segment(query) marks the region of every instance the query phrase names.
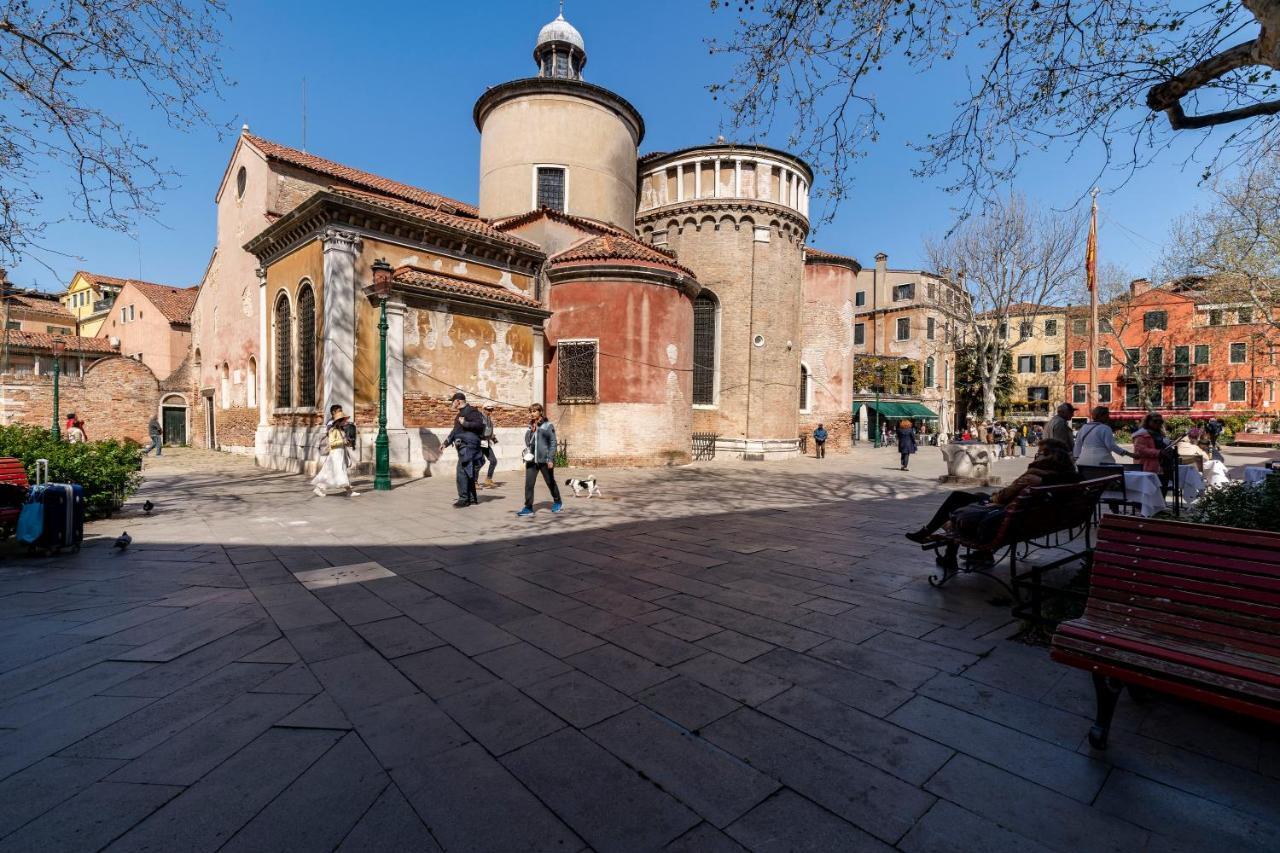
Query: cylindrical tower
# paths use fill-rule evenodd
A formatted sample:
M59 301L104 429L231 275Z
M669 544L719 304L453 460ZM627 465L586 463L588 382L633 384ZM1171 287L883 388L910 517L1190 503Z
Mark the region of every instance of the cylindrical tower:
M609 223L630 233L634 232L637 148L644 136L644 123L638 111L623 98L606 89L582 81L581 72L587 61L584 42L577 30L560 16L542 29L533 53L539 75L492 87L478 99L473 116L481 133L479 210L482 217L496 219L520 214L543 207Z
M696 274L703 290L694 305L694 432L715 432L718 453L756 459L787 458L797 453L801 379L801 317L803 302L803 244L808 228L808 193L813 174L805 162L789 154L768 148L715 144L645 158L640 165L640 192L636 226L642 239L670 250Z

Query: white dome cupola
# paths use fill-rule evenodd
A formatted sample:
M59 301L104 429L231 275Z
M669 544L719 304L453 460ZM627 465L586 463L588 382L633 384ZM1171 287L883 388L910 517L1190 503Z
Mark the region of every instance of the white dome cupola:
M552 21L544 26L539 33L534 52L534 58L538 66L540 77L568 79L581 79L581 74L587 60L584 41L579 31L563 17L563 2L559 15Z

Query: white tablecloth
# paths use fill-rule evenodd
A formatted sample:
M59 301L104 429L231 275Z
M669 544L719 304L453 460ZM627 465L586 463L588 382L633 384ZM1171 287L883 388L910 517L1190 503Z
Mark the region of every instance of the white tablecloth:
M1141 514L1147 518L1167 509L1163 495L1159 478L1156 474L1140 471L1124 471L1126 493L1129 501L1139 502ZM1103 500L1112 495L1118 493L1108 493Z
M1226 467L1223 461L1214 459L1216 460L1208 460L1204 462L1204 474L1207 485L1211 487L1221 485L1229 482L1229 478Z
M1270 469L1264 466L1245 466L1243 473L1243 478L1246 483L1262 483L1270 473Z
M1201 495L1205 488L1205 478L1195 466L1190 464L1179 465L1179 481L1184 505L1193 501Z

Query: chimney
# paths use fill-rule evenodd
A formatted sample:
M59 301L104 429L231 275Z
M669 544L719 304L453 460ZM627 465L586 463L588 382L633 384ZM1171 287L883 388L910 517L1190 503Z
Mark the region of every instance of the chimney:
M880 252L875 255L875 261L877 273L877 277L883 280L883 277L887 271L887 261L888 257L886 253Z
M1130 291L1132 297L1137 297L1152 289L1151 282L1146 278L1133 279L1130 283Z

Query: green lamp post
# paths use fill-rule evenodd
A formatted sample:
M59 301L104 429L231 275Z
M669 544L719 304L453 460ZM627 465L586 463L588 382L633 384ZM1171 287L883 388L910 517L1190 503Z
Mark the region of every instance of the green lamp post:
M60 369L61 359L65 349L65 342L59 337L55 337L51 345L54 360L53 373L52 436L56 440L60 440L60 403L59 399L60 389Z
M883 387L884 377L884 367L883 364L876 366L875 373L876 377L875 394L875 418L873 422L874 432L874 447L879 449L882 445L882 421L880 409L880 395Z
M388 330L387 313L387 302L391 287L392 267L383 259L378 259L372 265L373 291L380 303L380 317L378 326L380 342L379 353L379 407L378 430L375 446L375 470L374 489L378 491L391 490L389 454L389 440L387 432L387 334Z

